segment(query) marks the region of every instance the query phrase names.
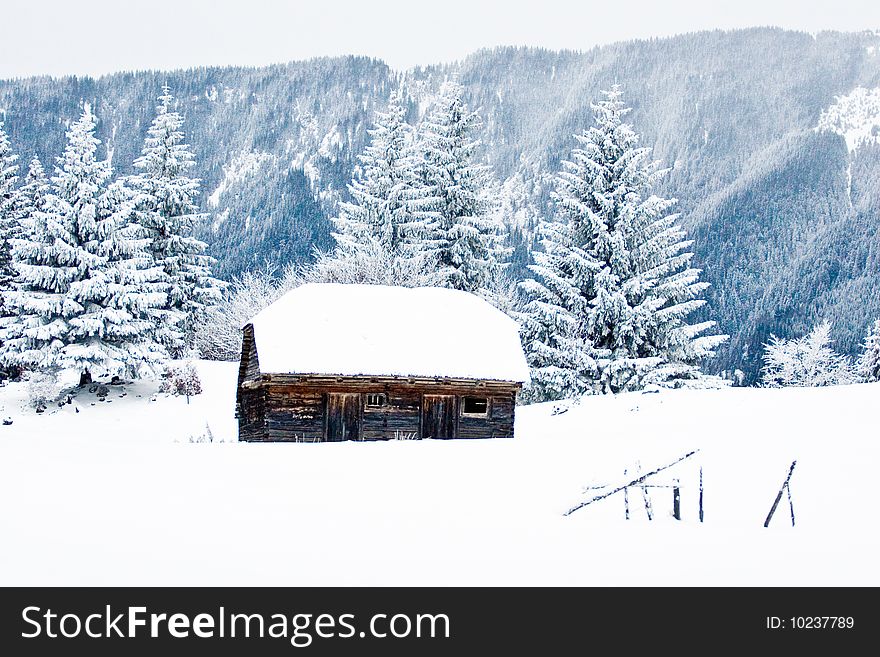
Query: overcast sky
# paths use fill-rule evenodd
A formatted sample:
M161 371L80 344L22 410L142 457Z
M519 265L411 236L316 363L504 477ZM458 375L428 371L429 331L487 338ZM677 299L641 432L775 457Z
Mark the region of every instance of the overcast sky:
M720 0L604 1L572 0L232 0L3 0L0 11L0 78L45 74L99 74L123 70L162 69L224 64L261 65L325 55L360 54L378 57L397 68L459 59L483 46L524 45L579 49L626 39L668 35L704 29L773 25L813 32L829 29L851 31L880 30L880 0Z

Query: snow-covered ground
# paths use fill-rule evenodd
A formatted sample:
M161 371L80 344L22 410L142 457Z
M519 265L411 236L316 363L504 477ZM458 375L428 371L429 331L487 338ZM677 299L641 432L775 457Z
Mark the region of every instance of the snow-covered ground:
M200 363L205 393L191 401L155 394L156 384L147 382L113 391L104 403L83 392L74 403L39 415L25 408L26 384L12 384L0 389L1 414L14 424L0 427L0 585L332 585L515 585L723 584L728 585L880 585L877 471L880 462L876 418L880 384L817 389L682 391L589 398L555 416L553 403L519 409L514 440L311 444L237 444L233 414L236 364ZM624 520L624 501L620 494L564 517L562 512L587 496L582 487L623 482L623 469L653 469L697 448L698 454L658 477L658 484L681 480L683 521L671 518L671 489L650 489L656 519L648 522L640 493L630 495L632 520ZM797 525L792 529L785 497L769 529L762 523L794 458L798 461L791 483ZM702 466L705 491L705 523L697 520L697 481ZM189 438L203 433L209 424L216 443L190 443Z

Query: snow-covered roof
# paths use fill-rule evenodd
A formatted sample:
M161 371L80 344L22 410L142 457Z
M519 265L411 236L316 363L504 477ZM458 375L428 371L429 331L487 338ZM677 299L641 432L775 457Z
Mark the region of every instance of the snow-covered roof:
M252 319L260 370L265 373L353 375L461 378L521 382L528 382L528 369L519 339L517 323L484 300L470 293L444 288L409 288L368 285L327 284L305 284L287 293Z

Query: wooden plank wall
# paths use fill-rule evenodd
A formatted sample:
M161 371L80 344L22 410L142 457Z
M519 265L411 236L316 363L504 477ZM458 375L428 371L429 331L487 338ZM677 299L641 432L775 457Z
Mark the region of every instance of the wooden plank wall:
M251 388L246 386L246 382L254 382L260 378L259 363L254 337L253 326L247 325L243 331L242 352L239 371L236 401L236 414L239 424L239 440L259 440L263 434L265 411L265 391L259 388Z
M421 401L424 394L486 397L490 401L486 417L464 416L459 417L459 438L513 437L515 395L519 386L511 383L437 380L380 379L364 377L316 377L281 375L262 375L259 379L243 381L239 387L240 440L318 442L324 440L326 425L326 403L328 393L360 393L363 405L369 392L386 394L387 405L377 408L363 406L361 418L361 438L367 440L393 439L399 437L421 437Z
M371 392L387 394L387 404L379 408L364 407L362 430L362 438L366 440L377 440L411 436L418 437L420 424L420 394L415 390L401 390L370 390L364 393Z

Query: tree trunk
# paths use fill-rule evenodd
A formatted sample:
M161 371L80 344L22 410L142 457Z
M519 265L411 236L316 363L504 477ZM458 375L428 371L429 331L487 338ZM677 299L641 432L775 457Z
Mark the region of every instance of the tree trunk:
M92 378L89 370L85 369L81 374L79 385L81 387L88 385L92 383Z

